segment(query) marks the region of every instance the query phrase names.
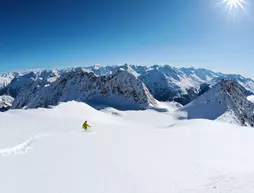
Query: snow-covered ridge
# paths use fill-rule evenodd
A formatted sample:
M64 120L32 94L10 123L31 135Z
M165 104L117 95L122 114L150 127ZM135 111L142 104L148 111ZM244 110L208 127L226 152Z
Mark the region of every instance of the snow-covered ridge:
M20 93L13 103L13 108L21 108L25 107L29 108L46 107L50 105L56 105L60 102L65 102L73 100L79 101L83 101L90 104L102 104L124 109L136 109L148 107L149 105L158 106L155 100L143 83L133 75L125 71L120 71L110 76L96 76L92 73L84 72L80 67L72 71L64 73L54 82L50 83L44 79L38 79L31 84L26 90Z
M187 119L200 119L221 120L227 122L234 123L245 126L250 126L254 127L254 123L253 104L249 101L247 99L244 93L243 87L239 84L231 80L223 80L217 84L213 87L207 92L193 101L189 104L180 109L180 111L187 112Z

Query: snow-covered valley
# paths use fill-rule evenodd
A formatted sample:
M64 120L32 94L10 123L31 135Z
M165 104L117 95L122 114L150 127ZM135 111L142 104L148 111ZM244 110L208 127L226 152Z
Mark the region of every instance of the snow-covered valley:
M161 112L153 110L137 111L121 111L110 108L98 111L83 103L73 102L68 102L49 109L11 110L0 114L0 192L9 193L43 193L47 192L76 193L96 193L100 192L109 193L167 193L202 193L206 192L217 193L252 193L254 189L254 156L252 152L254 133L253 128L244 127L207 120L178 120L174 114L175 106L168 104L162 104L168 111ZM86 119L92 127L89 132L82 131L81 126Z

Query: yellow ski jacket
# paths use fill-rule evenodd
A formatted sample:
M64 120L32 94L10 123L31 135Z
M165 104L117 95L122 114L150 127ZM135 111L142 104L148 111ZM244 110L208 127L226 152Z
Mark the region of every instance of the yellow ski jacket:
M82 127L86 130L91 127L87 122L85 122Z

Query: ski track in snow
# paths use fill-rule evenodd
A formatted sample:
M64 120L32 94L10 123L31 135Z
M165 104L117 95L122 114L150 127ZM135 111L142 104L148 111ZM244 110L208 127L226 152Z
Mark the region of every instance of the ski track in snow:
M12 155L21 154L29 152L32 148L33 145L37 139L37 138L38 137L34 136L30 138L24 142L13 147L8 148L4 149L0 149L0 155L4 156L8 156Z
M31 137L24 142L15 146L3 149L0 149L0 155L3 156L7 156L23 154L28 152L32 150L37 140L44 137L47 137L52 136L57 134L55 133L44 133L46 134L41 134L35 135Z
M33 149L33 147L38 140L42 138L49 137L56 135L61 133L61 132L59 133L43 133L35 135L34 135L28 139L26 141L15 146L3 149L0 149L0 156L7 156L23 154L29 152ZM85 132L89 134L94 134L94 132L88 130L88 131ZM70 132L66 132L72 134L76 132L71 131Z

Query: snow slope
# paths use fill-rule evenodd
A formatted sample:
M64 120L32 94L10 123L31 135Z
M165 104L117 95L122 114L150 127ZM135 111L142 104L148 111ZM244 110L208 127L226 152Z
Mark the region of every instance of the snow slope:
M50 109L13 110L0 114L0 192L9 193L54 193L58 192L65 193L131 193L162 193L166 192L175 193L252 193L254 189L254 157L251 148L254 144L254 130L246 127L242 127L205 120L176 121L169 112L163 113L151 110L141 111L125 111L123 116L116 116L98 111L83 103L69 102ZM80 127L84 120L88 120L92 127L90 132L83 132Z
M189 104L180 109L179 111L186 112L188 119L198 119L198 118L214 120L220 120L225 121L231 123L236 123L241 125L250 126L254 127L254 122L253 105L247 99L243 91L243 87L237 83L233 81L229 80L223 80L213 87L207 92Z

